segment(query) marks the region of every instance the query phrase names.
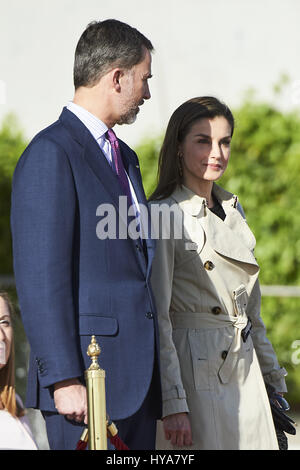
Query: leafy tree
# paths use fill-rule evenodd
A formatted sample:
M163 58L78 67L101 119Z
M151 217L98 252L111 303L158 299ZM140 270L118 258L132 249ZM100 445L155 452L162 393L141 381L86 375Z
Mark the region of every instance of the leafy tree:
M13 270L12 263L12 253L10 227L10 210L11 184L13 172L17 161L26 146L26 142L18 126L16 118L11 114L6 117L0 129L0 276L7 275L12 275ZM26 372L28 356L28 345L19 313L16 292L14 286L1 285L0 280L0 291L6 290L9 294L15 306L16 312L14 320L14 327L16 359L16 389L24 400L26 381Z
M25 148L26 142L19 128L15 117L11 113L5 119L0 130L0 274L3 275L12 273L12 255L11 244L10 225L9 221L10 215L10 204L11 184L13 172L18 159Z
M237 126L233 140L231 162L220 183L238 196L246 214L248 222L257 239L256 256L261 267L260 280L262 285L299 285L300 281L300 201L299 197L300 181L300 115L295 112L282 113L270 104L247 101L235 112ZM300 377L300 366L292 362L293 342L300 339L299 316L300 298L262 297L262 315L267 326L269 336L279 357L280 362L288 371L289 400L299 401Z

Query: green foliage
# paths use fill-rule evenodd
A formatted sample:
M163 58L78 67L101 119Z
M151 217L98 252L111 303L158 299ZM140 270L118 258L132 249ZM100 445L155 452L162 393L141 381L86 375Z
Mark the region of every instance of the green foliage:
M21 132L18 127L15 117L12 115L8 115L4 121L0 130L0 274L3 275L12 273L12 258L11 241L9 217L10 217L10 205L11 183L13 172L18 159L25 148L26 144Z
M140 162L140 167L142 175L143 183L146 194L148 198L154 190L156 186L157 182L157 177L158 161L159 153L162 143L163 138L161 137L154 138L145 140L137 146L135 150L139 158Z
M220 183L234 193L238 195L246 213L248 221L258 239L256 254L262 267L261 280L263 284L284 284L289 285L298 284L300 280L300 246L299 242L300 224L300 200L298 196L300 187L299 177L300 173L300 116L294 113L283 114L266 104L259 104L246 102L235 114L237 126L233 139L231 160L227 170Z
M11 184L13 172L18 159L25 148L26 142L18 126L16 118L12 115L8 115L4 121L0 129L0 275L11 275L13 270L12 265L12 255L10 225L10 208ZM8 288L0 284L0 291L6 290L10 296L15 306L16 314L14 317L14 328L16 361L16 388L23 401L25 396L26 377L26 373L28 357L28 345L19 313L16 292L13 286Z
M247 220L257 239L256 256L261 267L260 280L262 285L300 285L300 279L300 146L300 116L296 113L282 113L270 104L257 102L253 93L248 95L241 107L234 112L236 127L232 143L231 159L228 168L219 183L226 189L237 194L247 216ZM299 313L300 309L300 298L262 297L262 315L267 327L268 336L272 343L282 366L286 368L289 374L287 380L289 391L289 400L299 404L300 376L300 365L294 364L291 359L295 351L292 347L293 342L300 339ZM136 148L139 157L147 195L149 196L155 187L158 155L158 147L155 140L149 141ZM286 80L284 76L275 91L279 93Z
M236 124L237 124L232 144L232 151L230 164L220 183L224 187L238 196L247 216L247 220L257 239L256 256L261 267L260 282L266 285L300 285L300 243L299 239L300 229L300 114L293 112L283 113L268 104L247 101L235 112ZM268 335L278 355L281 365L285 367L289 374L287 379L289 390L289 399L299 403L300 377L300 365L293 364L291 358L294 351L292 347L292 342L300 338L299 314L300 308L300 298L262 297L262 315L267 327Z

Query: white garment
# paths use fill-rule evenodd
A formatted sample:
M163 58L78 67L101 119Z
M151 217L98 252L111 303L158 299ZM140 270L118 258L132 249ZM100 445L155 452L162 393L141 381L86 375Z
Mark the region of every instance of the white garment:
M6 410L0 410L0 450L39 450L34 440L27 417L25 416L18 418L13 416ZM19 403L21 398L17 397Z

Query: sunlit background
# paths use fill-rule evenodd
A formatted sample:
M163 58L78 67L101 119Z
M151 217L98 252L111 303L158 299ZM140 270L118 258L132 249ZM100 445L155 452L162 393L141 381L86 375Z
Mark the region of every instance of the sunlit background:
M185 100L194 96L210 94L220 97L231 106L236 106L241 102L244 92L250 88L256 89L259 96L273 100L272 88L282 74L287 74L290 79L289 85L279 100L284 109L300 105L300 63L299 59L300 37L299 21L300 7L298 0L186 0L182 2L175 0L136 0L105 2L98 0L9 0L0 0L0 43L1 53L0 72L1 88L6 87L5 98L1 92L0 119L9 111L16 112L26 136L30 138L43 127L56 120L62 108L73 96L72 68L75 48L80 35L90 21L114 18L122 20L137 28L152 40L155 50L153 61L153 78L151 82L152 99L143 106L136 125L120 129L119 133L131 145L137 144L141 138L162 130L174 109ZM297 80L299 93L296 94Z
M300 30L299 26L300 4L298 0L178 0L134 0L107 2L96 0L0 0L0 128L0 261L0 286L9 288L14 298L13 279L9 233L9 201L11 176L16 160L29 140L39 131L57 119L62 109L73 97L72 73L74 52L78 39L89 22L113 18L126 22L138 29L151 40L155 48L150 85L152 97L142 108L135 125L117 127L117 135L138 150L147 194L154 188L158 151L164 129L171 114L182 102L194 96L213 95L224 101L236 112L237 122L231 169L224 181L228 189L243 196L242 202L257 239L263 284L287 286L281 293L285 297L271 295L263 298L266 324L281 361L291 377L289 390L294 409L300 404L300 354L296 351L300 343L300 323L297 318L300 306L298 286L300 281L299 203L300 151ZM17 382L20 395L24 398L28 346L18 319ZM47 442L36 414L31 414L35 434L41 448L47 448ZM265 188L260 200L255 198L261 188ZM298 445L292 437L290 447ZM254 181L257 174L256 182L259 188L254 190Z

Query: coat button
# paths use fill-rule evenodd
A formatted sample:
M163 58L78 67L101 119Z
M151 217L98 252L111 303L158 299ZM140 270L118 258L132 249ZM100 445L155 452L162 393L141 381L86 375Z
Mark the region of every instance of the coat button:
M208 260L209 261L207 261L204 263L204 267L205 269L210 271L211 270L215 267L214 266L213 262Z
M223 352L222 350L221 356L223 360L225 360L228 354L228 352L224 350Z
M220 314L222 310L221 309L219 306L216 306L211 309L212 313L216 315Z
M153 319L153 313L151 312L147 312L146 315L147 318L149 319Z

